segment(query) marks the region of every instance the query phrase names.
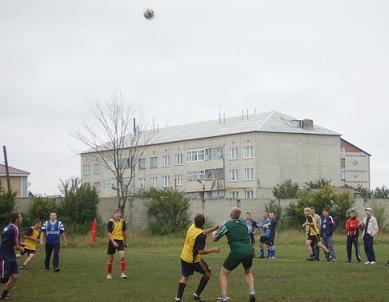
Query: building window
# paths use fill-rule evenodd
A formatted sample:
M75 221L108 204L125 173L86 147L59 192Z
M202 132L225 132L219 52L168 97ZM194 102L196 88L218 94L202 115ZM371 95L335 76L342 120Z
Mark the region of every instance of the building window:
M163 187L165 188L170 187L170 176L163 176Z
M94 166L94 174L96 175L101 174L102 170L101 165L100 163L95 163Z
M83 176L89 176L90 174L90 165L88 164L84 165L82 167L82 172Z
M188 192L187 194L186 192L186 197L189 199L200 199L200 193L196 192Z
M115 187L115 183L116 183L115 179L111 178L113 179L107 179L103 181L103 189L105 190L109 190L114 188Z
M94 181L93 186L98 194L99 191L100 193L101 187L101 183L99 182L95 182Z
M249 190L245 191L245 199L248 200L253 199L254 197L254 192L252 190Z
M182 186L183 184L183 175L176 175L175 180L175 185L178 186Z
M215 148L211 148L205 149L205 160L210 160L223 159L223 157L224 151L222 147L217 147Z
M139 164L139 169L141 170L146 169L146 159L144 158L140 158L139 161L138 166Z
M150 177L150 188L157 188L158 182L158 178L156 177Z
M167 167L170 166L170 155L164 155L162 158L162 163L163 167Z
M234 199L238 199L239 197L239 192L237 191L234 191L230 192L230 198Z
M341 158L341 181L345 182L346 180L346 160L345 158Z
M247 159L254 158L254 151L253 146L247 146L243 148L243 155L244 159Z
M189 182L194 182L198 180L203 180L205 177L205 171L203 170L201 171L188 171L187 173L187 177Z
M253 173L254 169L252 168L244 168L244 180L247 181L251 181L255 178L253 178Z
M230 171L230 175L229 173L230 177L229 178L230 182L237 182L238 180L238 169L233 169L231 170Z
M154 169L158 168L158 157L151 157L150 160L150 169Z
M183 165L183 154L175 154L175 165Z
M138 181L138 185L139 189L144 190L145 188L145 178L140 178Z
M204 161L205 157L205 150L203 149L198 149L194 150L191 150L187 151L187 162Z
M229 160L237 160L238 158L238 150L240 150L236 147L232 147L234 148L230 148L229 151Z

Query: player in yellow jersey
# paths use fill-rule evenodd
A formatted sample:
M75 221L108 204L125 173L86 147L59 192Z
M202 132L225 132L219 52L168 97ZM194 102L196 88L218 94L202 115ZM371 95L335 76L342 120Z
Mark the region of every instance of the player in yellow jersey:
M125 248L128 246L127 241L126 229L126 225L125 221L121 217L121 209L115 209L112 220L110 219L107 226L108 230L108 240L109 238L108 247L108 257L109 255L107 266L108 273L106 279L112 279L112 267L115 253L118 251L120 258L120 264L121 278L126 279L127 277L125 273L126 269Z
M39 219L37 219L34 224L34 225L30 227L27 231L25 235L24 248L24 253L22 253L27 255L27 257L24 262L20 267L22 269L26 268L26 267L31 261L34 258L36 250L36 244L40 242L40 234L41 234L40 230L42 226L42 221Z
M310 257L306 260L313 261L318 260L316 256L313 254L312 243L316 244L320 248L325 252L327 261L329 261L333 258L326 246L321 243L320 236L320 231L316 224L316 223L313 216L313 212L311 208L305 208L304 211L304 216L306 217L306 221L303 225L303 228L307 228L308 230L308 236L306 241L305 244L310 254Z
M211 276L211 270L207 263L202 259L202 255L213 253L219 253L220 249L216 247L212 248L205 248L206 239L206 235L214 231L218 230L219 226L215 226L212 228L204 230L203 227L205 223L205 217L201 214L197 214L194 219L194 223L189 228L187 232L185 241L181 255L181 262L182 276L179 282L177 295L174 301L181 302L185 287L190 277L195 271L203 275L196 291L193 295L193 300L201 302L205 302L200 296Z

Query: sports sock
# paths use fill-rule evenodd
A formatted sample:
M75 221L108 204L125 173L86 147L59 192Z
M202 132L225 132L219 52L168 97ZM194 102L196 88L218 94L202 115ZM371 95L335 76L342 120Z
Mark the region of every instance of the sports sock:
M107 268L108 274L111 274L112 272L112 262L110 262L107 264Z
M203 276L200 281L197 289L195 293L199 296L200 296L203 291L209 280L210 279Z
M227 297L227 293L222 293L221 296L222 301L227 301L228 295Z
M251 295L255 295L255 291L254 288L249 288L249 293L250 297Z
M178 286L177 297L177 298L182 299L183 294L185 289L186 284L185 283L181 283L181 281Z
M121 274L122 272L123 274L126 270L126 260L121 260L120 265Z

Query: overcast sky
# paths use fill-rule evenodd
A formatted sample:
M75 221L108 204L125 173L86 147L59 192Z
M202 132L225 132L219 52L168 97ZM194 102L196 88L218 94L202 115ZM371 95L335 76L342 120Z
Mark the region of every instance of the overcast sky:
M56 194L58 180L80 175L80 146L68 133L80 127L87 113L88 105L119 90L128 101L141 107L146 120L155 119L161 126L178 124L218 118L218 104L228 116L240 115L242 109L257 112L275 110L300 118L312 118L317 124L343 134L345 138L373 155L371 168L373 185L389 184L389 17L389 1L362 0L325 0L319 1L281 0L189 0L124 0L81 0L47 1L0 0L0 145L7 145L10 165L30 172L30 190L34 193ZM152 21L144 20L142 13L148 7L153 8L156 14Z

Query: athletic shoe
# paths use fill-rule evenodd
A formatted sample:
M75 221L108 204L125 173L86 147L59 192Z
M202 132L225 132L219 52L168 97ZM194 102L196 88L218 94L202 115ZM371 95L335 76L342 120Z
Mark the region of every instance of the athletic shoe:
M193 295L193 300L195 301L202 302L206 302L206 300L202 299L200 296L195 293Z
M250 295L249 298L249 302L256 302L256 300L255 295Z
M384 265L388 267L389 267L389 259L388 262Z
M120 277L123 279L127 279L127 275L125 273L121 273Z
M367 265L365 264L370 264L370 261L367 261L363 264Z
M0 300L10 300L11 298L10 294L8 292L5 296L1 295L0 296Z
M106 279L109 279L107 280L112 279L112 275L111 274L107 274Z
M230 299L228 296L227 299L224 300L220 297L218 297L217 300L219 302L225 302L230 301Z
M55 274L56 273L60 272L60 270L61 269L57 268L55 269L54 270Z
M336 262L337 261L335 257L334 259L333 257L332 262Z
M375 265L376 263L376 261L371 261L370 263L371 265Z
M21 269L25 269L26 267L26 265L20 265L19 268Z
M175 297L175 300L173 301L178 302L182 302L182 299Z

